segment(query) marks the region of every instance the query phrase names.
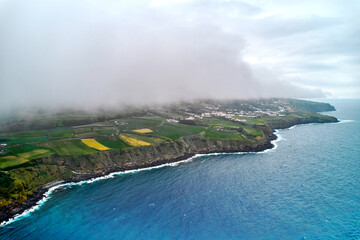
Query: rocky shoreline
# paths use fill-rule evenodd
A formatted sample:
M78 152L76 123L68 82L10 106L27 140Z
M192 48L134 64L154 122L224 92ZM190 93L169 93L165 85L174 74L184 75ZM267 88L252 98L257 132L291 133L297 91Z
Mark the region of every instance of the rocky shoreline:
M81 166L82 170L89 170L85 173L77 173L70 179L62 179L38 188L34 193L28 196L26 200L20 203L16 202L0 208L0 222L3 226L6 222L27 210L35 206L45 195L50 188L60 184L83 181L105 176L111 173L116 172L146 168L157 166L168 163L178 162L192 157L198 154L225 153L246 152L259 152L275 147L271 142L278 137L274 134L274 129L281 129L290 127L295 125L309 123L316 123L317 121L308 121L304 122L293 122L289 124L280 124L276 126L270 123L266 129L262 129L266 138L253 142L245 142L237 140L217 140L205 139L200 135L181 138L175 141L166 141L157 145L117 151L106 151L97 153L90 156L80 156L90 162L95 159L103 164L101 171L91 172L87 165ZM72 168L72 158L57 157L53 160L59 164L67 167Z

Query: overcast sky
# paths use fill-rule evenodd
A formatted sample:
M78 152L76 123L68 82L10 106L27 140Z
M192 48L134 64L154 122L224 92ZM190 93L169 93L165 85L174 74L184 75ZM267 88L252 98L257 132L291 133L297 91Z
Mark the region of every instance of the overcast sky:
M299 98L316 97L358 98L360 94L360 1L354 0L291 1L283 0L225 0L128 0L50 0L0 0L0 111L20 107L52 107L63 106L82 107L117 106L123 104L140 104L161 103L183 99L208 98L294 97Z

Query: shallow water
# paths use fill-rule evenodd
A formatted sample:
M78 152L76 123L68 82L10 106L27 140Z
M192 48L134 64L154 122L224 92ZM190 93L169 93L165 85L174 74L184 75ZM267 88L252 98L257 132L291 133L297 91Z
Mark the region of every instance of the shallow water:
M40 208L17 221L0 228L0 239L356 239L360 237L360 101L350 100L334 100L330 101L339 111L330 114L347 121L334 124L314 124L297 126L289 130L280 130L281 140L276 149L263 153L255 154L203 156L182 164L122 175L88 184L84 184L54 191L49 199Z

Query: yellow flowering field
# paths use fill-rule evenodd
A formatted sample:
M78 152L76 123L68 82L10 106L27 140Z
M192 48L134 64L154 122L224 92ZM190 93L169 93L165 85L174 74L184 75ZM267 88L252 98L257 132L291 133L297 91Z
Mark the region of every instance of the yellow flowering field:
M100 150L106 150L111 149L101 144L94 139L81 139L82 142L88 146L95 149Z
M123 134L119 134L120 138L132 146L146 146L151 145L150 143L140 140L139 140L135 138L129 137Z
M153 131L151 129L147 128L142 128L144 129L139 129L133 130L131 131L138 133L152 133Z

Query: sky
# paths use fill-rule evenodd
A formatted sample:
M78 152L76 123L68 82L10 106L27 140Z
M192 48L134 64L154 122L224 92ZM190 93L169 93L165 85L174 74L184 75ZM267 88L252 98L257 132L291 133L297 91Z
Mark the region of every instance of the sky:
M360 1L352 0L293 1L279 0L274 1L266 0L114 0L0 0L0 111L33 107L55 108L59 107L90 108L163 103L201 98L232 99L275 97L314 98L320 97L343 98L360 98Z

